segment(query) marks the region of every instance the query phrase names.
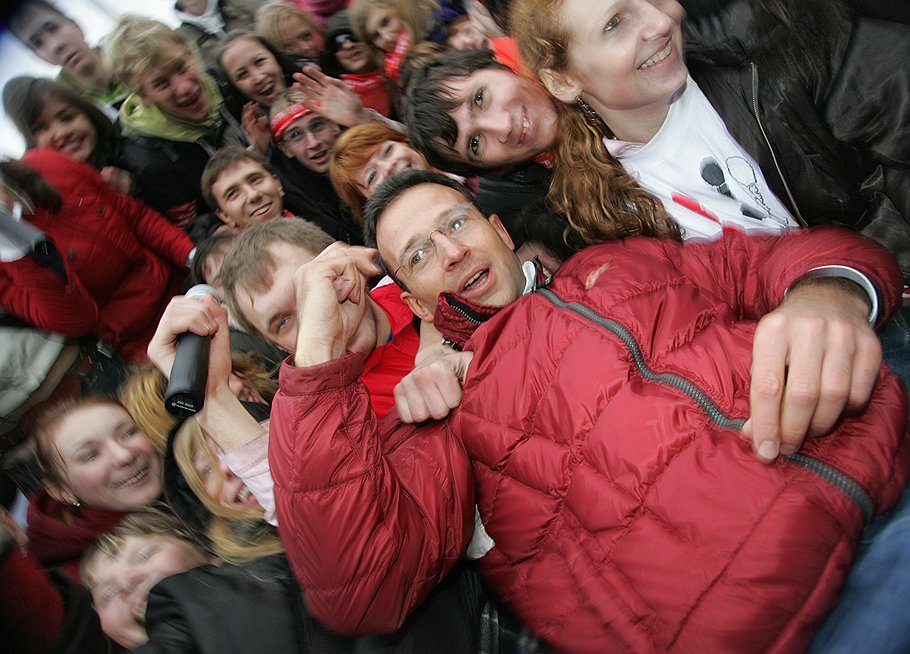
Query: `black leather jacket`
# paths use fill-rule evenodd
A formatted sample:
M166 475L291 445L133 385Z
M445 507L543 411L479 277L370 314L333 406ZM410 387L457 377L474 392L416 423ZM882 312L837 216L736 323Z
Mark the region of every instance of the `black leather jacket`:
M860 16L844 3L815 0L733 0L717 13L690 18L686 24L686 53L691 75L722 117L732 135L757 160L771 188L804 225L837 224L855 228L886 246L898 259L906 279L910 279L910 74L901 61L910 50L910 26ZM774 5L783 8L783 12L768 8Z

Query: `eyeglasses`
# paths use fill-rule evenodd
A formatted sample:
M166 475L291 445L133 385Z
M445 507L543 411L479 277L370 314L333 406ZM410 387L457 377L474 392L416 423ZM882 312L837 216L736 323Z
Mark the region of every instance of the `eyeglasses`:
M394 278L403 268L409 277L418 275L432 264L438 249L433 239L434 234L440 234L453 241L459 241L463 238L477 225L481 218L470 212L470 205L460 205L459 210L446 219L423 239L416 242L408 249L398 261L399 265L393 273Z
M294 127L289 129L282 139L282 142L290 144L298 144L305 139L307 134L311 134L314 138L318 138L326 134L333 124L325 118L317 117L310 121L308 128Z
M360 42L353 34L349 33L340 33L335 36L334 41L334 45L335 49L339 49L343 46L345 42L350 41L354 43Z

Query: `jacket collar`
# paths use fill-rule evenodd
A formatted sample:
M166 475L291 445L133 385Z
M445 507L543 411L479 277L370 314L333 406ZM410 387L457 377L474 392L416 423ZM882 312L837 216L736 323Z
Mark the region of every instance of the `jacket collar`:
M433 322L445 341L456 349L461 350L477 328L499 312L504 307L479 304L454 292L443 292L439 296ZM540 261L535 257L533 261L523 262L522 267L526 282L523 293L525 295L549 284L550 279L545 277Z

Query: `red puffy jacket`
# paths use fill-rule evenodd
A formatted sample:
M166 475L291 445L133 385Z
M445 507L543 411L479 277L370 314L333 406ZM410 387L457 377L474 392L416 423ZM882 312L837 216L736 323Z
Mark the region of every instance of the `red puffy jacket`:
M16 316L37 327L69 337L93 335L116 346L125 359L139 361L146 359L145 349L170 298L180 292L187 256L193 245L188 236L148 206L111 188L89 164L76 161L54 150L36 149L26 153L22 159L57 190L63 201L62 209L53 213L39 207L28 221L49 236L64 260L69 275L65 283L59 275L28 257L0 264L0 304Z
M362 387L354 379L357 358L352 355L309 369L284 368L270 423L289 447L270 453L270 460L298 461L291 475L274 475L281 534L314 614L333 629L364 632L394 629L462 551L471 532L474 494L485 528L497 544L479 563L490 583L538 635L563 651L789 652L802 650L835 600L865 520L895 504L910 472L906 393L885 368L866 413L843 421L832 435L805 443L800 456L762 465L736 431L747 414L754 320L777 306L787 288L814 267L841 263L863 271L875 282L889 311L897 304L901 278L892 260L874 244L842 230L824 230L768 239L729 234L719 243L682 245L655 239L635 239L587 249L565 264L550 288L514 302L477 330L468 345L475 350L460 409L446 422L416 428L394 424L392 414L378 431Z

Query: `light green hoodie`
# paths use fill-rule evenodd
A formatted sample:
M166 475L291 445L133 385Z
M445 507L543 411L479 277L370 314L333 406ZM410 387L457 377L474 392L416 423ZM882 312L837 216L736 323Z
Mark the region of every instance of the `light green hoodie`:
M120 119L123 136L138 135L152 136L174 141L195 142L213 134L221 125L220 107L223 101L215 82L209 75L202 73L200 77L203 90L209 102L210 110L206 118L201 121L191 121L173 116L146 102L136 93L131 94L124 102L120 110Z

